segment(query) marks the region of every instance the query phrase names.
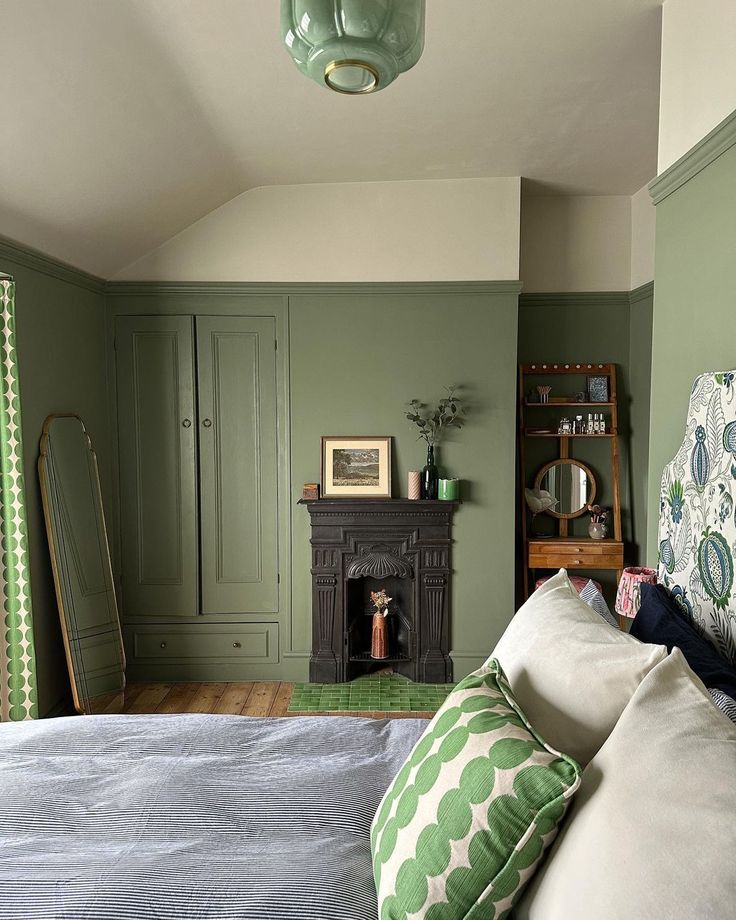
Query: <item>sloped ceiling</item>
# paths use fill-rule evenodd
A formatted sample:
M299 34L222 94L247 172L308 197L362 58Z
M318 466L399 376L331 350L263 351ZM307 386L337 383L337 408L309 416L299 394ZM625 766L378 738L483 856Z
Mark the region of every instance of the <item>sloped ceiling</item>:
M564 194L630 195L651 179L656 170L660 0L427 0L426 50L418 66L380 94L356 99L329 94L300 75L280 45L278 0L0 0L3 46L0 58L0 234L107 278L246 189L264 185L379 180L524 176L539 191Z

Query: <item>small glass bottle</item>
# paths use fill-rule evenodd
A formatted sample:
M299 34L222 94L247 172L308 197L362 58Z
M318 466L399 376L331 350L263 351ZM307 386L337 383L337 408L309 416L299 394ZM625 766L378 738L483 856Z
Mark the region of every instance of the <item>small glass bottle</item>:
M593 433L598 435L599 431L599 418L598 413L594 413L593 422Z
M606 426L605 419L603 413L600 414L599 429L599 433L603 434L606 433Z
M592 435L593 431L593 418L592 413L588 413L587 428L587 433Z

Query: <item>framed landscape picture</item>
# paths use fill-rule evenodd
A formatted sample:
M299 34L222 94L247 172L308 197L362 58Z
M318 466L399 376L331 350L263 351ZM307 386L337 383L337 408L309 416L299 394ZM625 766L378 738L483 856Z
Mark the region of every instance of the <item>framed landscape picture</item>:
M321 436L321 481L323 498L391 498L391 437L345 436Z

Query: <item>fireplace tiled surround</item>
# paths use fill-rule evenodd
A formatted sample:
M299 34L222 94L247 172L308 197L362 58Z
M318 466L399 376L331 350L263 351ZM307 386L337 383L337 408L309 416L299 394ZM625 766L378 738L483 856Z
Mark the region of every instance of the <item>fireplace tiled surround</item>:
M439 501L349 499L304 501L311 518L312 596L312 652L310 660L310 681L322 683L346 682L387 667L415 681L437 684L452 682L452 663L449 657L449 630L451 563L451 525L457 502ZM388 620L389 652L387 659L372 659L369 652L373 609L369 593L382 587L392 599Z

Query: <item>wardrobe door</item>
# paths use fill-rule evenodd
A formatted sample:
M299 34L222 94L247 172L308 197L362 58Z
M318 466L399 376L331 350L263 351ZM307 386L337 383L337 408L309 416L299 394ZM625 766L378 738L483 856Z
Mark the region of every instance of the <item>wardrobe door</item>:
M196 424L194 391L193 318L182 316L125 316L117 318L116 341L122 559L122 598L126 617L193 616L198 614L198 533L196 489Z
M199 419L202 613L209 614L276 614L278 610L277 446L276 345L275 319L267 317L200 317L196 319L199 392Z

